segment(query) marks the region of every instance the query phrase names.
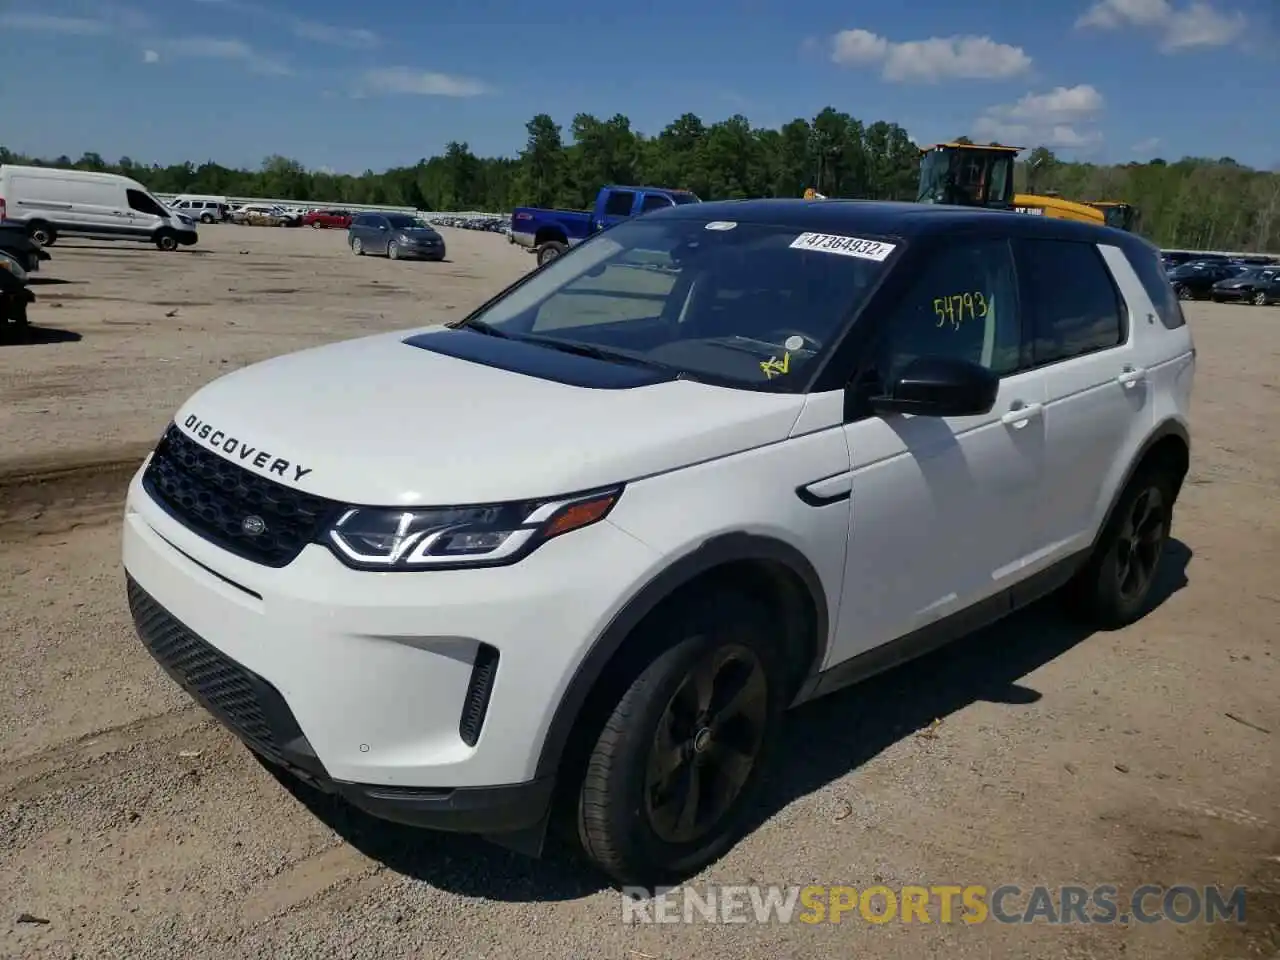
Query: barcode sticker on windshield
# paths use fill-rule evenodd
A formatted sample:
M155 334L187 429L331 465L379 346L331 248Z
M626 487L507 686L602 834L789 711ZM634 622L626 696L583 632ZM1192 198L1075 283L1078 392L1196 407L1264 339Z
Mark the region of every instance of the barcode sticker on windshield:
M847 236L829 235L818 233L803 233L790 244L791 248L796 249L823 252L882 262L892 253L897 245L893 244Z

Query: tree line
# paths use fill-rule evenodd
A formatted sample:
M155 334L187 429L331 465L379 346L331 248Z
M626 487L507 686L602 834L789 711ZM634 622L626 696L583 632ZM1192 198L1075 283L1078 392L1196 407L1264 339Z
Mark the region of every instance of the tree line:
M741 114L709 125L692 113L680 116L654 137L637 132L621 113L607 119L578 113L566 131L545 113L526 123L526 146L516 158L476 156L465 142L450 142L443 153L407 166L352 175L313 170L280 154L268 157L257 170L230 168L214 162L148 165L123 156L113 164L96 153L41 159L21 156L0 146L0 163L34 163L122 173L158 192L268 197L302 202L405 205L424 210L504 212L519 204L587 208L603 183L651 184L692 190L702 198L799 197L810 187L829 197L914 200L920 152L901 126L887 121L864 122L829 106L810 120L798 118L776 129L756 128ZM1017 189L1056 193L1068 199L1125 201L1142 210L1142 233L1163 247L1280 252L1280 173L1257 171L1225 157L1111 165L1064 161L1044 147L1036 147L1017 168Z

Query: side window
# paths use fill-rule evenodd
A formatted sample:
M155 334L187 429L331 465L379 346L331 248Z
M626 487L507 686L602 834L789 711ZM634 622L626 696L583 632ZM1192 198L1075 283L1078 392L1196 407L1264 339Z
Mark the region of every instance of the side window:
M1017 371L1020 362L1021 324L1013 259L1009 244L1003 240L962 241L933 255L919 272L905 296L891 312L879 341L876 369L885 384L897 376L910 361L927 356L946 356L978 363L1002 375Z
M1027 240L1021 243L1020 273L1023 281L1023 300L1033 320L1031 342L1032 364L1042 365L1117 346L1125 337L1122 305L1118 292L1096 246L1088 243L1053 240Z
M641 213L645 213L651 211L665 208L673 205L671 201L666 197L659 194L646 194L643 199Z
M1169 281L1157 253L1145 251L1131 251L1126 255L1155 309L1158 317L1166 328L1175 329L1185 325L1186 321L1176 294Z
M166 216L165 212L157 203L144 193L133 189L126 189L126 196L130 208L143 213L159 216Z
M635 194L630 191L614 191L607 197L604 212L605 216L630 216L634 202Z

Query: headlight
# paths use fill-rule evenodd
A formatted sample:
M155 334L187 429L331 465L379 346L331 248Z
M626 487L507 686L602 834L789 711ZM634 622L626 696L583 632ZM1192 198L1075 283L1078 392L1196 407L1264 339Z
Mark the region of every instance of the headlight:
M17 261L6 255L0 253L0 269L4 269L11 273L15 278L24 283L28 282L28 273Z
M370 570L411 570L490 566L513 563L550 539L598 522L608 514L621 494L621 487L551 500L450 508L407 509L357 507L346 510L327 532L327 541L338 557L349 566Z

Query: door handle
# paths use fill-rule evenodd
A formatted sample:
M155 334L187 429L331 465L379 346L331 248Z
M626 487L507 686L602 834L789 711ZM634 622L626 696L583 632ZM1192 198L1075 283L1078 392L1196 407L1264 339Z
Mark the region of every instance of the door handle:
M1126 364L1124 371L1117 377L1117 381L1125 387L1131 389L1139 383L1145 381L1147 371L1143 368L1135 368Z
M1043 405L1039 403L1023 403L1015 400L1015 406L1001 416L1001 423L1015 428L1020 429L1033 419L1039 417L1043 411Z

